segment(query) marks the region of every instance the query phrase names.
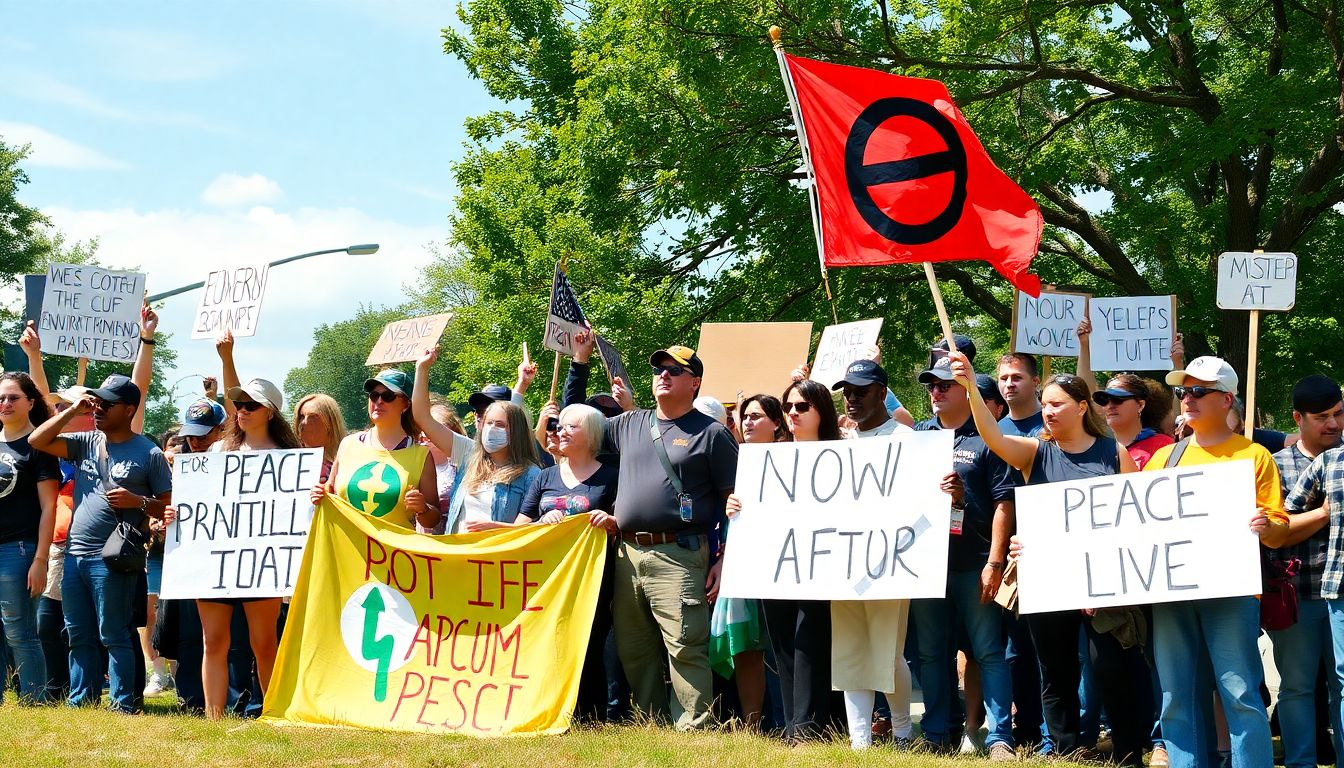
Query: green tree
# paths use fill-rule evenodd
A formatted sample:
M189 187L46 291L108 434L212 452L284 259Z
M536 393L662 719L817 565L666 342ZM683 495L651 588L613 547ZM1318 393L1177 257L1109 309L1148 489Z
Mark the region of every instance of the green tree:
M1190 354L1216 351L1244 370L1248 318L1214 307L1214 264L1222 250L1294 250L1301 256L1299 299L1294 313L1265 317L1261 345L1261 402L1278 407L1298 374L1317 369L1339 377L1344 337L1332 305L1344 287L1337 206L1344 197L1344 38L1334 0L1248 5L1227 0L1090 3L988 0L971 7L947 0L852 2L805 0L765 4L740 0L545 2L470 0L459 10L463 28L445 30L445 47L510 108L469 120L470 152L456 168L459 196L450 257L430 271L423 294L429 300L460 290L471 294L461 318L478 343L463 351L463 367L498 374L518 340L538 338L551 264L566 252L580 297L596 323L623 331L622 345L632 359L673 338L688 339L703 320L811 319L820 325L831 316L820 286L805 193L797 184L801 159L766 29L780 23L791 53L945 81L997 163L1038 200L1048 222L1036 268L1045 282L1109 295L1177 294ZM918 267L831 271L841 321L884 315L888 367L903 381L919 367L938 326ZM955 326L976 336L987 358L1006 344L1012 289L980 262L959 262L938 266Z

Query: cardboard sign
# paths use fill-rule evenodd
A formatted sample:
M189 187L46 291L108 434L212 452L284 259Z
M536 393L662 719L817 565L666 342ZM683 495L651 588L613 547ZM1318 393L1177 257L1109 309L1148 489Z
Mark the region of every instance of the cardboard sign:
M739 391L744 396L764 393L778 396L791 383L791 372L808 359L812 324L805 322L782 323L706 323L702 325L697 354L705 368L700 394L716 398L722 403L736 403Z
M319 480L323 458L322 449L283 450L187 454L178 455L173 467L173 504L178 518L167 528L164 555L164 575L161 597L167 599L234 597L283 597L293 592L312 515L309 493Z
M1227 252L1220 255L1218 263L1217 306L1221 309L1288 311L1294 307L1298 264L1295 254L1286 252L1266 253Z
M226 330L231 331L235 337L254 336L268 277L269 264L223 268L211 271L205 279L201 298L193 318L192 339L214 339Z
M866 358L870 347L877 344L883 320L879 318L829 326L824 328L811 371L810 378L829 388L842 379L849 364L857 360Z
M395 321L386 325L366 360L366 366L379 366L393 363L417 360L422 354L437 345L449 321L453 316L452 312Z
M1091 368L1098 371L1172 370L1170 352L1177 330L1176 296L1156 296L1105 298L1092 298L1089 303L1089 315L1092 325L1090 340Z
M111 270L89 265L51 264L48 268L39 326L42 353L126 363L133 362L139 349L140 311L145 293L145 275L141 273Z
M1021 487L1016 492L1018 535L1025 549L1018 563L1019 606L1022 613L1161 603L1259 594L1262 590L1258 538L1247 527L1256 510L1253 462L1244 460Z
M941 478L952 470L953 432L941 430L833 441L741 445L735 490L742 503L741 513L729 524L720 595L726 597L803 600L867 600L941 597L945 595L951 498L940 489Z
M1043 290L1037 299L1018 291L1015 293L1011 348L1014 352L1061 357L1077 357L1079 352L1078 338L1076 332L1078 326L1086 316L1090 294L1053 292Z
M629 375L624 366L619 352L612 344L599 334L594 333L594 340L607 375L609 383L613 383L618 376L628 389L631 385Z

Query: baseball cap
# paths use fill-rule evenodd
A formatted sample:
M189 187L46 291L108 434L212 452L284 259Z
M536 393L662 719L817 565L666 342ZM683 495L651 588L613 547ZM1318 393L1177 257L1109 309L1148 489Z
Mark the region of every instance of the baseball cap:
M72 386L58 391L53 391L48 393L45 398L49 405L54 405L58 403L63 403L67 405L73 405L81 400L85 395L91 391L89 388L77 385Z
M856 360L847 367L844 377L832 386L832 390L840 390L845 383L855 386L866 386L872 384L880 384L885 388L889 381L887 373L877 362L870 360Z
M185 437L201 437L206 435L225 421L227 417L226 411L219 403L205 398L201 398L191 404L183 411L182 424L178 434Z
M226 395L231 401L243 401L250 400L261 403L278 412L283 409L283 396L279 389L270 381L258 378L253 378L240 387L232 387L227 390Z
M1341 390L1339 384L1327 376L1315 373L1300 380L1293 386L1292 399L1293 410L1303 413L1321 413L1329 410L1341 402Z
M695 409L714 419L721 424L726 424L727 414L725 407L717 399L707 396L700 396L695 399L693 403Z
M965 355L972 364L978 351L974 343L969 337L959 334L955 334L953 338L958 351ZM941 340L932 347L933 350L947 351L948 347L946 339ZM931 352L928 366L931 370L935 365L935 355Z
M987 374L976 374L976 386L985 402L994 401L1002 405L1006 406L1006 403L995 379Z
M139 387L131 381L129 377L118 374L114 374L107 377L98 388L88 390L88 393L108 403L120 403L138 405L141 399L141 393Z
M704 372L703 364L696 354L695 350L681 345L675 345L657 351L650 356L650 364L654 366L663 365L670 360L689 369L693 376L702 377Z
M585 402L588 405L595 408L609 418L616 416L622 413L623 409L613 396L609 393L599 393L588 397Z
M937 381L951 381L955 379L951 370L951 359L945 356L940 358L930 366L930 368L920 373L917 378L918 383L923 384L933 383Z
M410 398L413 387L413 378L408 374L402 371L394 369L386 369L379 372L373 377L365 381L364 389L367 393L375 383L380 384L393 393Z
M510 402L512 398L512 390L504 385L494 384L488 384L482 390L474 393L468 398L468 404L473 411L482 411L495 402Z
M1214 383L1216 389L1235 394L1238 388L1239 378L1233 368L1223 359L1212 356L1202 356L1195 359L1182 370L1173 370L1166 375L1165 382L1170 386L1181 386L1187 376L1203 381Z

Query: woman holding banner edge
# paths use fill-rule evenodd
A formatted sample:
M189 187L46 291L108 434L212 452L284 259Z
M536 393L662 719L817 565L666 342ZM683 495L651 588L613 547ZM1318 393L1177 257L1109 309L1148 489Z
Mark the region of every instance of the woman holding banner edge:
M1095 630L1091 611L1070 610L1026 615L1042 673L1042 702L1046 723L1059 755L1067 757L1079 751L1080 721L1078 640L1080 625L1085 633L1112 728L1115 761L1124 766L1141 766L1153 726L1152 697L1145 684L1151 678L1139 644L1124 648L1115 634ZM1088 383L1074 374L1058 374L1047 381L1041 392L1042 412L1045 428L1040 437L1005 436L974 384L974 371L964 353L950 352L952 375L967 388L976 426L989 449L1022 474L1030 485L1104 476L1139 471L1127 449L1106 433L1105 425L1092 403ZM1108 609L1108 614L1130 619L1129 609Z

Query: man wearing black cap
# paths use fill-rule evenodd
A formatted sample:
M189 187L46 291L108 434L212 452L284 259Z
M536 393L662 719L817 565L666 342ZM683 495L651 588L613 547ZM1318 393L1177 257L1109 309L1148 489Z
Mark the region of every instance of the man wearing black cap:
M1329 606L1322 593L1331 536L1327 510L1302 511L1289 507L1291 532L1288 546L1278 549L1263 548L1269 574L1281 573L1292 559L1301 563L1293 580L1299 601L1298 621L1287 629L1270 631L1276 665L1281 676L1278 709L1286 766L1313 766L1317 764L1317 736L1326 732L1317 728L1316 697L1317 672L1322 664L1332 673L1327 676L1337 755L1344 755L1344 734L1339 725L1340 682L1336 675ZM1317 457L1339 446L1344 428L1344 407L1339 384L1319 373L1299 380L1292 390L1293 417L1301 436L1297 443L1274 453L1285 497L1290 494Z
M1011 468L987 447L975 428L965 387L953 378L949 359L943 356L917 378L929 392L933 417L915 425L916 431L955 430L953 460L955 477L944 482L954 494L946 598L913 600L911 610L919 645L921 677L925 708L922 730L924 738L940 750L959 747L952 739L960 724L953 722L957 689L955 673L956 626L964 627L971 646L968 652L979 666L989 733L985 741L992 761L1016 760L1012 730L1012 678L1005 654L1003 612L994 601L1007 559L1007 551L1014 524L1014 484ZM980 374L976 384L986 402L999 396L997 382Z
M485 410L494 402L511 402L521 408L525 408L524 396L537 373L537 365L529 361L522 361L518 368L518 378L513 389L499 384L489 384L468 397L468 404L474 413L478 423L483 416Z
M614 592L612 606L618 652L637 707L654 716L669 712L679 730L704 728L710 724L713 681L708 659L709 603L718 592L718 529L724 520L725 500L733 489L737 462L737 444L723 425L692 407L705 370L694 349L674 345L652 355L654 409L630 410L606 421L605 437L611 451L619 454L619 486L614 519L595 513L594 522L618 533ZM670 702L664 681L664 666L670 666L672 687Z
M76 464L74 502L76 507L69 530L62 590L64 611L70 647L70 705L96 706L100 702L103 672L100 645L108 650L111 708L127 713L138 710L135 654L141 652L130 623L138 575L111 571L103 561L102 548L121 519L143 529L147 517L162 519L171 495L171 472L163 454L151 440L133 431L132 423L142 397L139 388L126 376L112 375L75 405L34 429L29 442L35 448ZM90 411L94 413L95 431L60 435L70 420Z

